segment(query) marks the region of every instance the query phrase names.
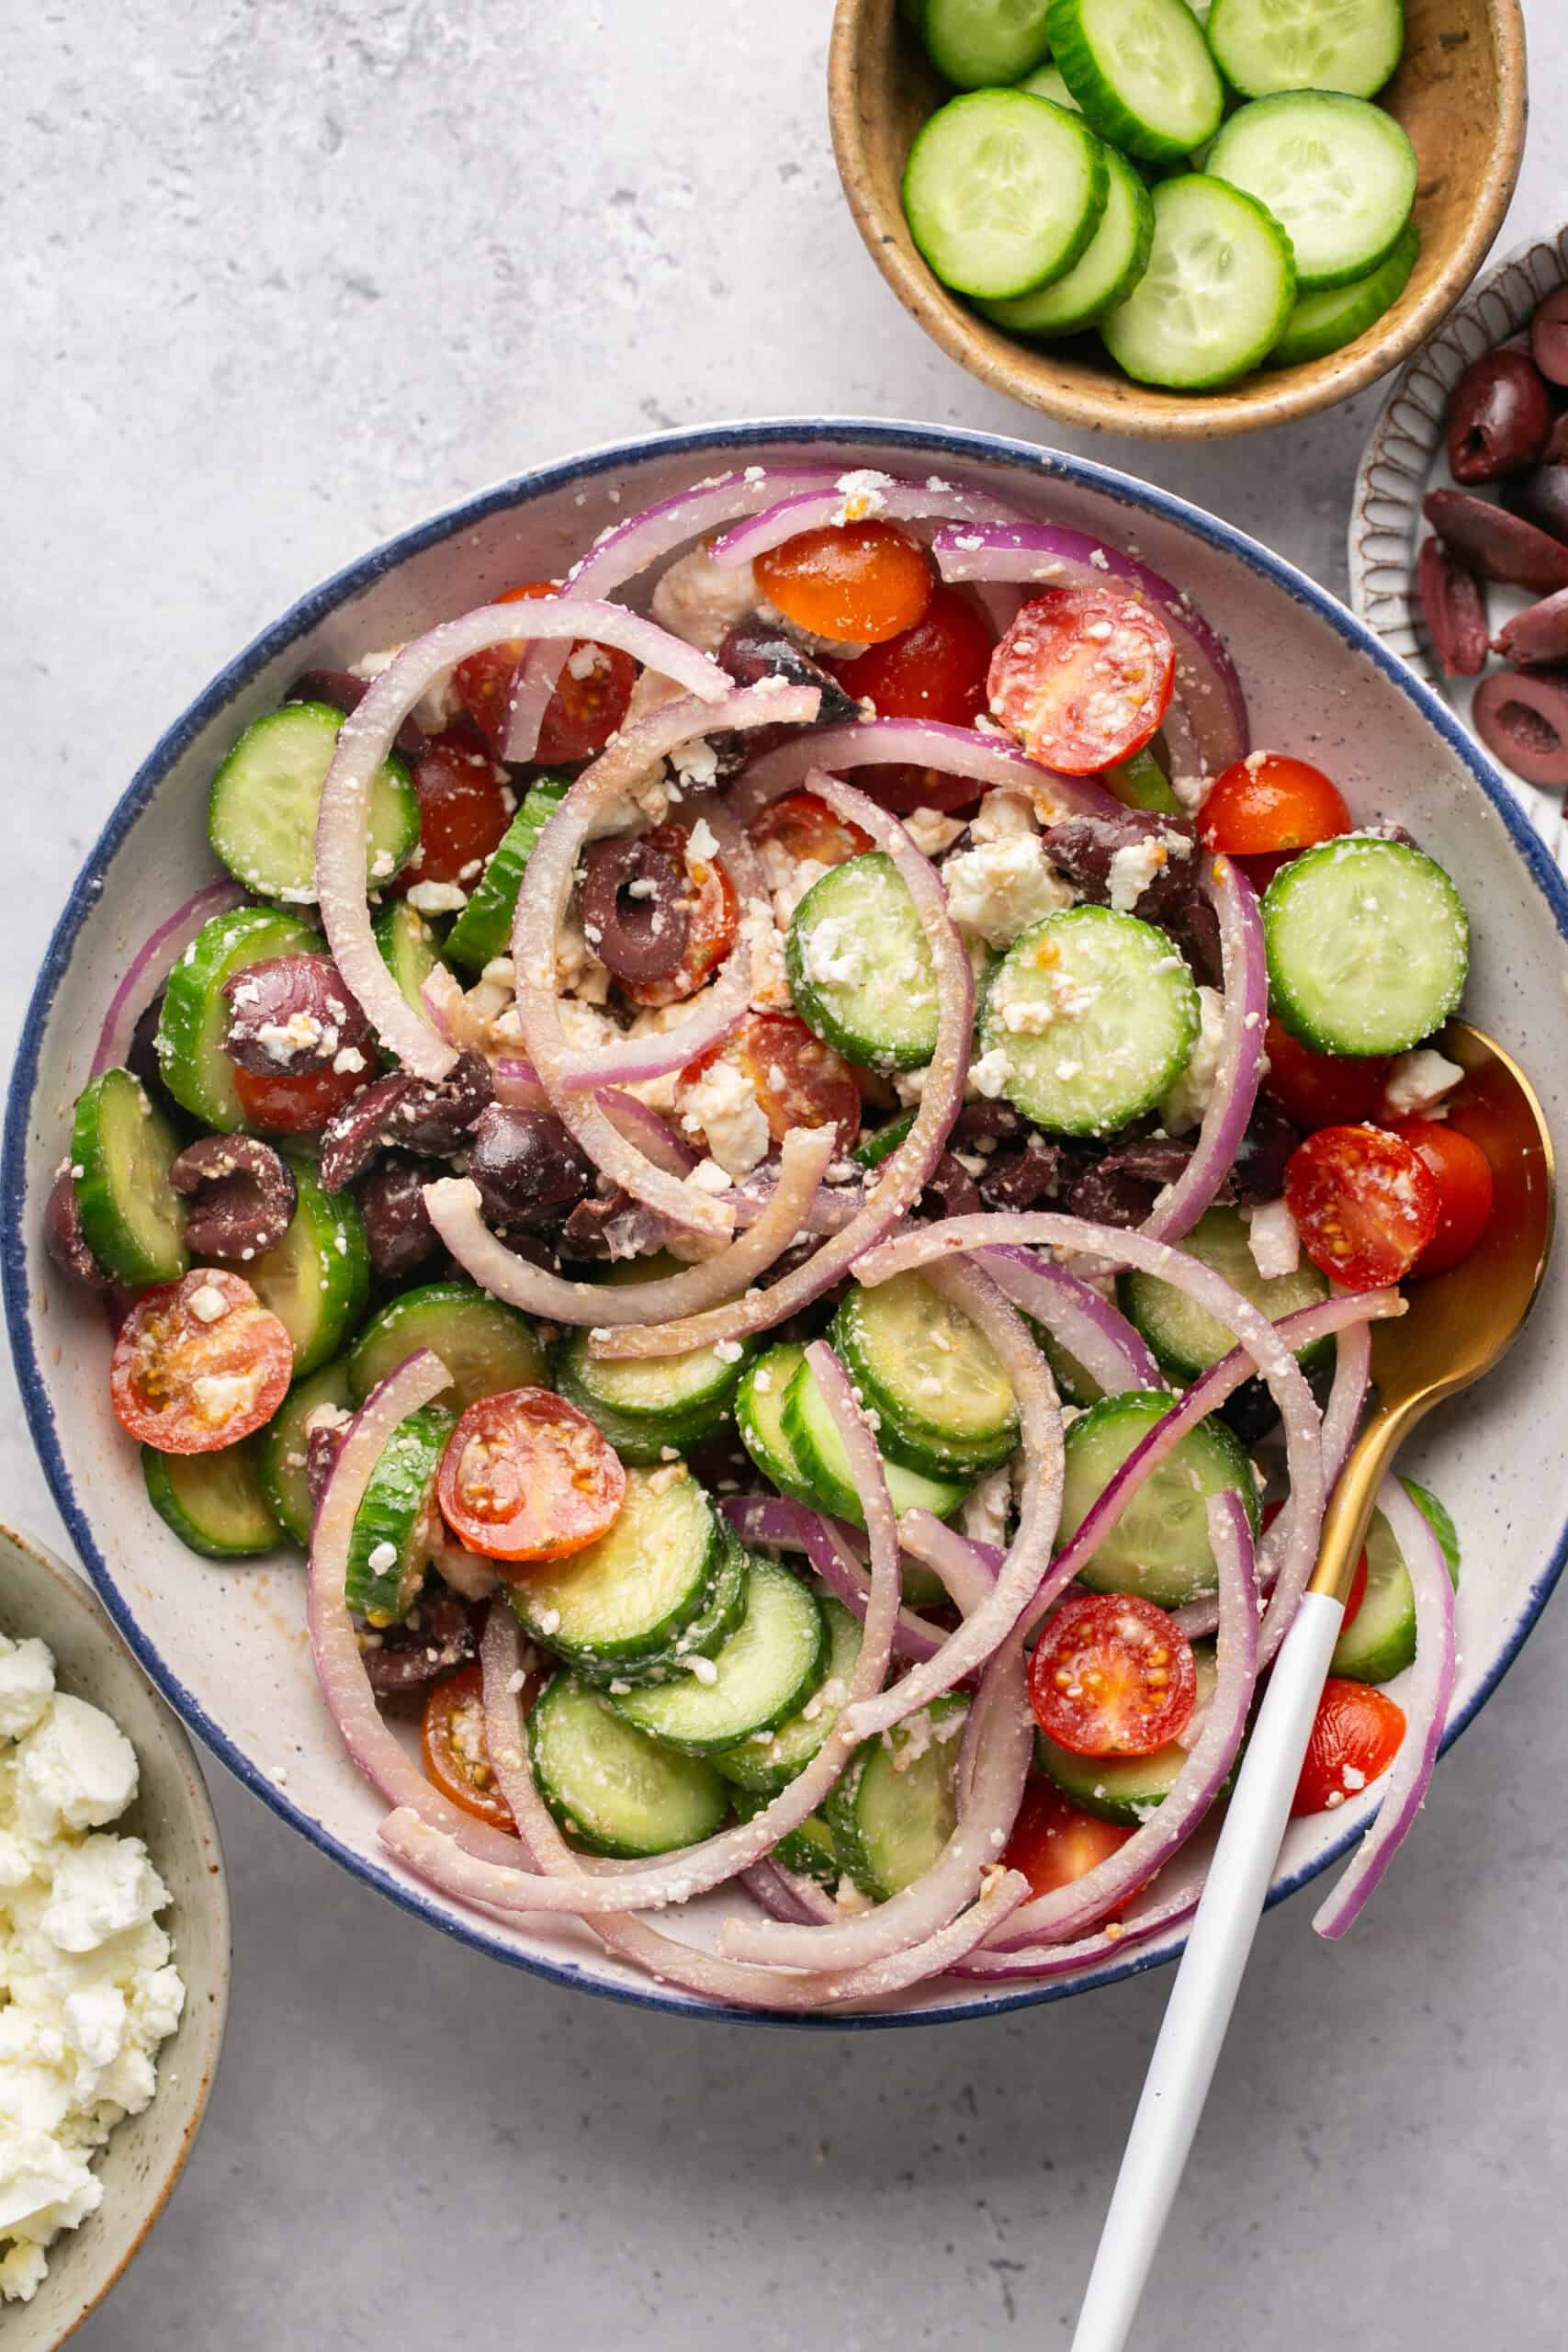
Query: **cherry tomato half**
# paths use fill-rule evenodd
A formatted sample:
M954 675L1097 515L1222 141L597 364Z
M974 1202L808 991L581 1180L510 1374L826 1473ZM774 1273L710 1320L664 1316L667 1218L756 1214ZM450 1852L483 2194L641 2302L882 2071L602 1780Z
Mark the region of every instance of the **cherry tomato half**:
M1222 772L1203 801L1199 821L1200 837L1210 849L1241 856L1298 852L1348 831L1352 822L1347 802L1330 779L1311 763L1279 752L1253 752Z
M1469 1136L1441 1122L1410 1119L1398 1122L1390 1130L1415 1149L1437 1183L1439 1205L1438 1227L1413 1270L1419 1278L1447 1272L1468 1256L1482 1238L1492 1211L1494 1189L1493 1172L1483 1152Z
M1179 1736L1191 1717L1198 1690L1191 1645L1166 1611L1142 1598L1090 1594L1064 1602L1045 1628L1030 1662L1030 1698L1036 1720L1047 1737L1074 1753L1100 1757L1148 1755Z
M412 861L382 890L383 897L400 897L416 882L430 881L471 886L478 880L483 863L502 839L516 806L505 775L485 749L465 731L452 730L432 739L412 773L420 808L420 842Z
M918 718L967 728L986 707L987 673L996 635L983 611L957 586L938 583L924 614L915 626L854 657L828 664L849 693L858 700L870 698L879 717Z
M1309 1132L1325 1125L1371 1121L1381 1101L1389 1064L1385 1057L1342 1057L1316 1054L1295 1038L1274 1015L1269 1015L1266 1032L1267 1074L1262 1082L1265 1090L1296 1125Z
M579 641L570 648L542 721L535 759L540 763L572 763L596 755L621 722L637 676L637 662L619 650L587 646ZM497 754L503 757L513 680L526 646L523 639L483 650L457 665L453 679L466 708ZM558 594L559 582L537 580L509 590L493 601L505 604Z
M319 1133L374 1074L372 1056L363 1056L358 1069L337 1069L332 1062L297 1075L257 1073L237 1067L231 1071L234 1089L246 1126L275 1134L303 1136Z
M621 982L624 995L639 1007L660 1007L688 999L705 982L733 946L739 923L739 905L733 887L721 863L692 855L688 829L673 821L649 831L648 842L684 864L688 879L689 932L682 962L674 972L661 981Z
M843 644L876 645L899 636L919 621L932 599L936 581L925 551L896 526L869 519L803 532L755 559L754 574L761 594L788 620L823 639Z
M166 1453L187 1454L220 1450L248 1436L270 1419L288 1388L293 1374L293 1346L283 1322L262 1306L249 1282L222 1269L197 1269L175 1283L150 1288L134 1300L119 1328L110 1363L111 1404L116 1417L131 1436Z
M1129 1826L1109 1823L1076 1806L1046 1780L1032 1780L1026 1786L1021 1808L1002 1859L1004 1868L1019 1871L1028 1880L1033 1895L1042 1896L1077 1881L1115 1851L1135 1832Z
M819 797L806 792L786 795L765 807L750 824L750 838L759 851L774 842L793 862L810 860L829 867L872 850L873 841L859 826L838 817Z
M1104 590L1048 589L1021 607L993 653L987 678L991 713L1032 757L1063 773L1091 774L1131 757L1157 731L1172 695L1175 660L1173 643L1158 617L1131 599Z
M424 1703L421 1727L421 1747L425 1775L446 1797L466 1813L510 1832L515 1828L513 1817L497 1785L487 1746L480 1667L472 1662L434 1685Z
M780 1144L792 1127L838 1126L840 1151L849 1151L859 1136L862 1095L849 1065L794 1014L752 1011L729 1036L694 1059L679 1074L675 1100L677 1114L682 1111L682 1093L721 1059L742 1071L765 1114L773 1141Z
M1300 1144L1286 1168L1284 1194L1308 1255L1320 1271L1351 1290L1384 1286L1410 1272L1437 1231L1440 1198L1435 1179L1410 1144L1382 1129L1347 1124L1322 1128Z
M616 1454L585 1414L547 1389L525 1387L483 1398L464 1410L445 1448L436 1483L440 1507L449 1528L468 1548L502 1564L557 1559L581 1549L605 1532L618 1514L625 1495L625 1472Z
M1364 1545L1359 1557L1344 1608L1341 1623L1341 1632L1348 1630L1359 1616L1366 1597L1370 1570L1369 1554ZM1270 1502L1264 1507L1261 1516L1260 1533L1266 1533L1283 1507L1280 1502Z
M1325 1684L1291 1812L1297 1816L1337 1808L1387 1771L1401 1746L1407 1724L1403 1710L1376 1688L1340 1678L1330 1678Z

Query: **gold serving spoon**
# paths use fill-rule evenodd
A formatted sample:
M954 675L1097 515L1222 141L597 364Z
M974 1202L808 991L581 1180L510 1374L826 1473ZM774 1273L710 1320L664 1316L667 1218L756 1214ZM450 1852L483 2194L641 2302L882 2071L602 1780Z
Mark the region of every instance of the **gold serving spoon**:
M1449 1122L1480 1147L1493 1171L1495 1202L1486 1229L1472 1252L1449 1273L1410 1285L1407 1314L1372 1326L1371 1358L1377 1401L1344 1467L1325 1519L1317 1568L1271 1671L1155 2048L1073 2340L1072 2352L1122 2352L1191 2145L1274 1869L1345 1605L1379 1487L1399 1446L1428 1410L1492 1371L1522 1326L1545 1277L1554 1223L1554 1150L1536 1093L1510 1057L1474 1026L1454 1021L1440 1038L1441 1049L1466 1075L1449 1102Z

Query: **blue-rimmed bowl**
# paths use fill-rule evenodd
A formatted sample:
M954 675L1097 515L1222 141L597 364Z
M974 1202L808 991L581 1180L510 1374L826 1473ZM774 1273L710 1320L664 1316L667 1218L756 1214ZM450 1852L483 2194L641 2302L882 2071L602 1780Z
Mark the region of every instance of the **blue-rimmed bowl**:
M59 1506L116 1623L176 1711L253 1790L321 1850L420 1917L495 1956L557 1980L685 2014L736 2016L633 1974L571 1924L513 1930L434 1895L391 1865L376 1840L381 1807L345 1758L312 1679L299 1562L223 1566L187 1553L148 1506L137 1459L108 1411L104 1328L96 1307L55 1273L40 1245L39 1221L104 1010L128 958L158 921L211 874L204 816L209 776L238 731L310 667L343 667L523 578L556 574L608 523L719 469L754 461L869 466L973 481L1043 516L1128 547L1182 585L1230 642L1251 703L1256 741L1308 755L1338 778L1358 815L1404 821L1460 879L1473 920L1473 967L1466 1010L1522 1059L1568 1148L1568 1052L1563 1025L1568 891L1495 772L1450 712L1346 609L1266 548L1177 498L1100 466L998 437L882 423L787 421L658 435L571 458L494 488L392 540L310 592L218 676L155 747L129 786L79 876L46 954L12 1079L4 1149L4 1275L12 1341L28 1420ZM1472 1564L1460 1595L1461 1665L1450 1738L1488 1698L1530 1628L1568 1554L1562 1414L1539 1411L1555 1379L1555 1320L1568 1274L1560 1266L1523 1340L1487 1386L1426 1425L1409 1462L1450 1504ZM950 1981L849 2024L946 2022L1111 1982L1173 1956L1181 1939L1172 1934L1050 1988L994 1991ZM1350 1845L1371 1801L1292 1826L1274 1894L1289 1894ZM711 1934L715 1897L683 1929Z

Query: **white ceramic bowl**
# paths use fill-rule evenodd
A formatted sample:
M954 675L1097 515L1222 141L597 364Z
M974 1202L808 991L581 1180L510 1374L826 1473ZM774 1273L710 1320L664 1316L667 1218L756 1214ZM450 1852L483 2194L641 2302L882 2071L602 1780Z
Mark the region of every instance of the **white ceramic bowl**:
M0 1526L0 1630L14 1639L37 1634L55 1653L59 1687L107 1711L132 1744L140 1764L139 1797L120 1826L142 1838L174 1899L162 1917L187 1989L181 2024L158 2054L158 2090L146 2110L118 2125L96 2165L106 2189L103 2205L80 2229L61 2234L50 2250L48 2277L31 2301L4 2306L0 2335L7 2352L53 2352L104 2298L130 2265L168 2199L196 2139L218 2063L226 2016L230 1960L230 1913L217 1827L191 1743L121 1644L90 1589L43 1550Z
M784 422L671 434L578 457L483 493L381 548L311 592L218 677L149 755L87 861L46 956L13 1079L4 1159L5 1269L13 1344L30 1424L58 1502L118 1623L174 1705L251 1788L316 1846L423 1917L497 1956L567 1982L665 2008L734 2017L631 1973L573 1926L510 1928L440 1899L392 1867L376 1841L379 1804L348 1763L317 1693L309 1659L298 1562L227 1566L193 1560L148 1507L135 1454L110 1417L98 1310L54 1272L40 1245L39 1216L105 1006L128 957L157 921L211 873L203 817L209 776L235 734L300 673L400 639L521 577L557 573L611 520L724 467L757 461L880 467L974 481L1036 513L1128 546L1182 585L1231 641L1252 706L1256 741L1308 754L1338 778L1358 813L1404 820L1460 878L1474 920L1474 959L1467 1009L1523 1059L1568 1147L1568 1057L1561 1027L1568 893L1488 763L1446 708L1334 599L1258 545L1179 500L1098 465L992 436L882 423ZM1475 1563L1460 1596L1461 1667L1451 1730L1465 1723L1495 1686L1536 1615L1565 1556L1562 1415L1539 1409L1562 1386L1553 1329L1566 1277L1560 1270L1526 1339L1485 1390L1427 1426L1410 1459L1449 1501ZM1172 1956L1174 1934L1047 1990L935 1985L873 2017L829 2020L835 2027L966 2018L1106 1982ZM1292 1826L1275 1891L1288 1893L1350 1843L1370 1808L1360 1805Z

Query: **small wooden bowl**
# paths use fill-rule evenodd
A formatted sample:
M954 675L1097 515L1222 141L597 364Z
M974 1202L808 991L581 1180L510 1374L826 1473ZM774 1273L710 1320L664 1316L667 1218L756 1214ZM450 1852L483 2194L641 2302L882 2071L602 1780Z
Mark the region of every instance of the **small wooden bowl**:
M1513 191L1522 154L1527 108L1522 0L1407 0L1404 57L1382 99L1410 134L1422 168L1415 218L1422 239L1421 257L1402 297L1370 331L1339 351L1296 368L1258 370L1221 391L1167 394L1123 377L1092 334L1052 347L1033 347L1002 334L938 283L912 243L900 203L900 176L913 133L948 93L897 14L897 0L837 0L829 70L829 116L838 166L852 213L872 257L913 318L948 354L985 384L1067 424L1156 438L1209 438L1257 430L1314 413L1365 387L1407 356L1437 326L1465 290L1493 242Z

